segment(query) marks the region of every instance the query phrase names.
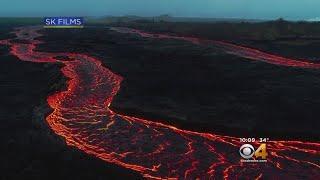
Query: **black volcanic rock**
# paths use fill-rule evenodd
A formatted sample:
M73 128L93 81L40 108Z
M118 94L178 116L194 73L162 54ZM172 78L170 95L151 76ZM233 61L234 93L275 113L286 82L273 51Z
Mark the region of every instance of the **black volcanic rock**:
M244 137L253 135L284 139L289 138L319 139L318 131L320 124L316 117L320 116L317 110L320 105L320 97L319 93L320 87L320 71L311 69L288 68L250 60L226 54L213 47L196 46L185 42L173 40L159 40L142 38L136 35L121 34L100 27L96 28L62 30L42 30L45 35L42 39L48 42L39 46L38 50L43 51L66 52L64 51L85 53L100 58L109 69L125 78L118 93L110 107L116 111L157 121L162 121L182 128L233 135ZM307 47L301 46L302 51Z
M0 97L1 101L0 106L0 141L1 139L0 151L2 155L0 168L1 168L0 179L31 179L35 180L52 179L120 179L141 179L141 176L136 173L118 166L109 164L72 147L67 146L64 141L51 130L47 124L45 118L51 110L48 106L46 100L47 96L52 93L64 89L66 79L61 75L60 70L61 66L57 64L40 64L20 61L16 57L9 55L8 48L4 46L0 46ZM0 28L0 39L7 38L6 34L10 29Z

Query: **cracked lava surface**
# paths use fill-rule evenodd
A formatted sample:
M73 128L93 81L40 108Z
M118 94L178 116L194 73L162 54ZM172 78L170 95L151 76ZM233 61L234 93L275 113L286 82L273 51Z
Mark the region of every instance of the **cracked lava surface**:
M47 101L53 111L46 119L51 129L57 134L65 139L66 143L103 160L138 172L148 179L235 179L239 178L260 179L315 179L320 177L320 143L303 141L271 141L267 142L268 162L264 163L246 163L240 162L239 148L243 143L239 143L239 138L184 130L165 124L115 113L108 107L119 89L122 78L103 66L99 60L84 54L72 53L49 53L35 51L37 44L44 43L35 39L41 35L38 31L41 27L23 27L15 29L16 39L0 40L0 44L10 46L11 53L23 61L29 61L39 63L61 63L65 66L60 70L69 79L67 83L67 89L49 96ZM227 53L253 60L257 60L283 66L320 69L320 64L281 57L253 49L224 42L187 37L182 37L160 34L153 34L127 28L109 28L120 33L130 33L138 35L144 38L173 39L188 41L197 45L214 45ZM61 56L68 57L70 60L61 60ZM257 143L251 143L256 147Z

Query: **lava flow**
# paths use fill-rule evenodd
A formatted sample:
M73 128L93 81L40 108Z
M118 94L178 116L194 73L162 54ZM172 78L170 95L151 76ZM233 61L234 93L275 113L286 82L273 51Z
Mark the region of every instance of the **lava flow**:
M15 30L16 39L2 40L0 44L9 45L11 49L11 53L23 61L54 63L63 63L62 73L69 78L67 85L67 90L59 92L46 98L53 111L46 119L49 125L55 133L65 138L67 144L78 148L105 161L112 163L137 171L148 179L234 179L238 178L291 179L314 179L320 176L320 142L290 141L268 141L268 163L241 163L238 151L241 144L239 138L184 130L168 125L134 117L118 114L109 109L112 99L119 89L122 78L103 66L99 60L84 54L70 53L49 53L35 51L36 46L42 42L34 39L42 35L38 33L39 27L24 27ZM229 53L251 59L264 61L275 64L308 68L319 68L320 66L312 63L275 56L253 49L246 48L223 42L203 40L191 38L152 34L130 29L118 28L112 29L121 32L138 33L144 37L163 38L170 38L190 41L197 44L208 43L213 43ZM68 57L68 60L61 60L61 57Z

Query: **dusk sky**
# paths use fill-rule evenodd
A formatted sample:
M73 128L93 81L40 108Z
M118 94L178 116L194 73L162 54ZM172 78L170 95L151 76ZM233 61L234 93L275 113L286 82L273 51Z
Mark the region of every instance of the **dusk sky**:
M80 16L129 15L150 16L154 16L162 14L169 14L173 16L200 17L233 18L264 19L273 19L281 17L294 20L306 20L318 18L320 17L320 13L319 9L320 5L320 0L49 0L0 0L0 16Z

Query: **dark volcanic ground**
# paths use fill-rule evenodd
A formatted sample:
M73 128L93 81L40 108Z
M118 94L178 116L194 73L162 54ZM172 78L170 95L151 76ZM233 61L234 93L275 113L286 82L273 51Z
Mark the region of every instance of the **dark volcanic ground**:
M41 38L47 42L39 47L39 51L70 52L78 52L87 53L101 59L107 67L124 78L120 91L112 103L112 109L123 113L169 123L181 128L212 132L243 137L250 136L265 136L277 139L319 139L319 131L320 123L316 117L320 117L318 109L320 105L320 72L316 70L282 67L261 62L256 62L226 54L212 47L200 47L184 42L172 40L162 40L144 39L134 35L121 34L110 31L106 28L86 28L88 29L58 30L44 30L45 37Z
M0 105L1 139L1 170L0 179L6 180L13 179L37 179L41 180L46 179L106 179L141 179L141 176L134 172L114 165L108 164L101 160L86 154L72 147L67 146L63 140L51 131L46 122L45 117L50 111L45 98L51 93L64 87L65 80L59 71L59 65L45 64L40 64L20 61L13 56L9 55L7 47L0 46L0 97L1 101ZM12 28L6 27L0 27L1 36L0 40L10 37L7 33Z
M120 91L112 103L112 109L127 114L164 121L186 129L194 129L200 131L210 131L228 135L247 136L265 136L284 139L288 138L319 139L319 130L320 124L318 120L320 103L320 73L316 70L307 70L292 68L280 67L259 62L254 62L219 52L213 47L198 47L188 43L169 40L148 40L132 35L119 34L103 28L97 29L63 30L59 29L42 31L47 35L43 38L47 43L38 48L43 51L72 52L83 52L100 58L107 67L124 78ZM136 179L141 177L133 172L104 162L68 146L56 135L49 129L44 118L50 110L45 101L48 94L64 87L65 79L60 74L58 65L40 64L23 62L8 54L8 48L0 46L0 80L1 91L0 95L1 145L2 160L1 167L1 179L106 179ZM0 39L7 39L10 27L1 27Z

